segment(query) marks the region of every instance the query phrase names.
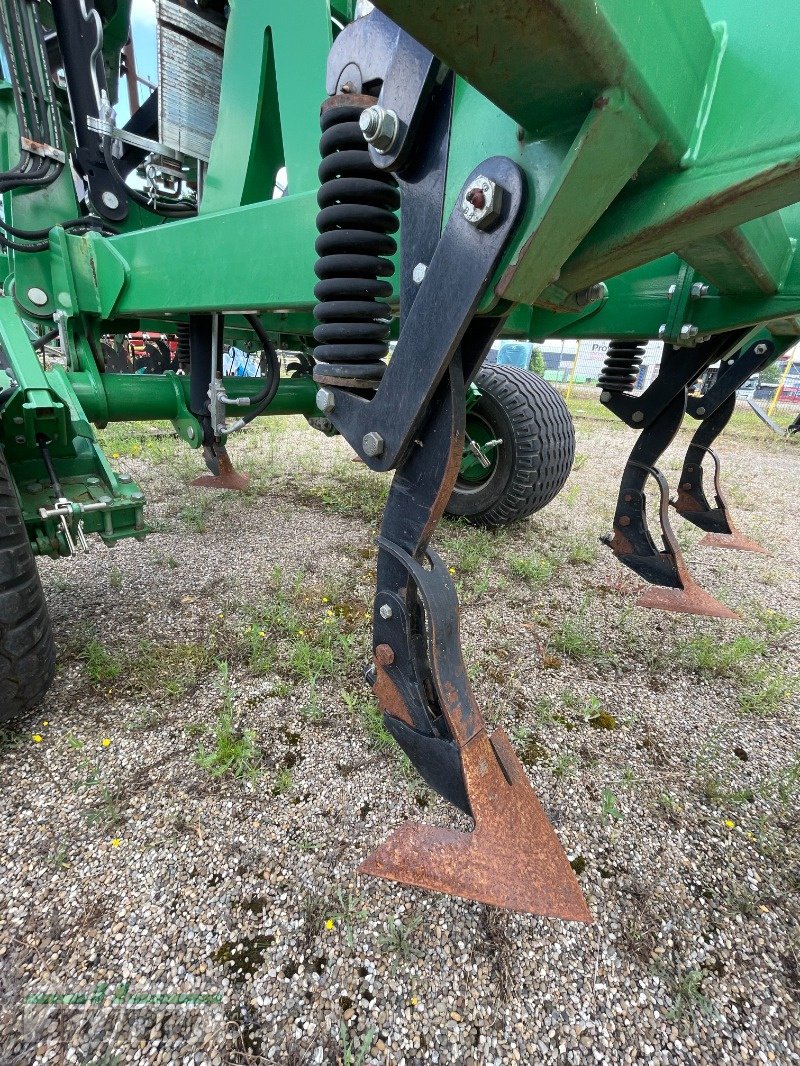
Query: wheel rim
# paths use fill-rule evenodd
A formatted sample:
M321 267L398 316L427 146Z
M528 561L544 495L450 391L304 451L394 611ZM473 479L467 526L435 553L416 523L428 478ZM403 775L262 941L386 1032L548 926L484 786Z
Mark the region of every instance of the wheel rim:
M490 480L496 470L500 445L484 453L489 461L489 467L484 467L475 455L465 449L465 453L461 465L458 480L458 484L468 488L474 488L484 484ZM473 441L483 451L488 442L497 439L497 435L492 426L481 414L473 410L467 414L466 425L466 436Z

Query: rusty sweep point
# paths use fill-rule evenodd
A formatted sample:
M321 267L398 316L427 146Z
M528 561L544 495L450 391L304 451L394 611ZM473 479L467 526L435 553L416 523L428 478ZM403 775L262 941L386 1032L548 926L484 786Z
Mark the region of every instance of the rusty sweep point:
M226 449L218 446L217 451L217 456L219 463L219 475L207 474L201 475L189 483L191 487L195 487L234 491L245 491L249 486L250 480L248 475L241 474L234 468Z
M735 529L730 533L708 533L698 542L698 546L739 550L764 554L768 554L765 548Z
M589 923L593 920L567 858L504 731L498 728L489 738L483 729L460 749L466 789L476 825L470 833L412 822L406 823L360 865L359 872L524 913Z
M738 614L723 604L684 574L684 588L678 588L656 585L652 585L640 593L635 604L641 607L679 613L684 613L730 620L740 618Z

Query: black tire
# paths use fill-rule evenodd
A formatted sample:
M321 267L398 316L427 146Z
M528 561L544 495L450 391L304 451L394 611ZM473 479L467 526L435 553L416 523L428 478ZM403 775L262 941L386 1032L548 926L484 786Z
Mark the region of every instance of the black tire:
M482 396L467 414L467 428L484 428L491 438L503 441L494 452L492 468L469 479L462 468L446 511L450 515L464 517L475 524L495 528L528 517L550 503L564 486L573 465L575 450L574 426L564 401L553 387L531 371L508 366L484 365L474 380Z
M55 667L55 650L50 619L35 559L32 552L15 491L2 451L0 451L0 723L4 723L34 708L44 697L53 679Z

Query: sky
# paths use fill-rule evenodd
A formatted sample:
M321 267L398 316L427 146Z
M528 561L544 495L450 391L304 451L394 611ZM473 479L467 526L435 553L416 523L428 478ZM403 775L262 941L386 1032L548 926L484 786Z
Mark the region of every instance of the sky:
M141 76L154 83L157 81L157 63L155 21L155 0L133 0L132 6L131 21L137 72ZM117 122L119 126L124 125L129 116L126 87L121 82L117 110ZM140 99L143 103L148 92L145 86L140 86Z

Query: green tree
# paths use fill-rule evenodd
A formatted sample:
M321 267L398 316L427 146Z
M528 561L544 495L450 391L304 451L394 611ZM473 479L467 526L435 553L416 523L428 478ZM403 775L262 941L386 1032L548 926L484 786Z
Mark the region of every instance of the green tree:
M760 382L763 384L777 384L780 380L785 369L785 365L781 364L780 360L776 360L760 373Z
M533 347L531 354L529 365L530 370L540 376L544 376L546 367L543 353L540 347Z

